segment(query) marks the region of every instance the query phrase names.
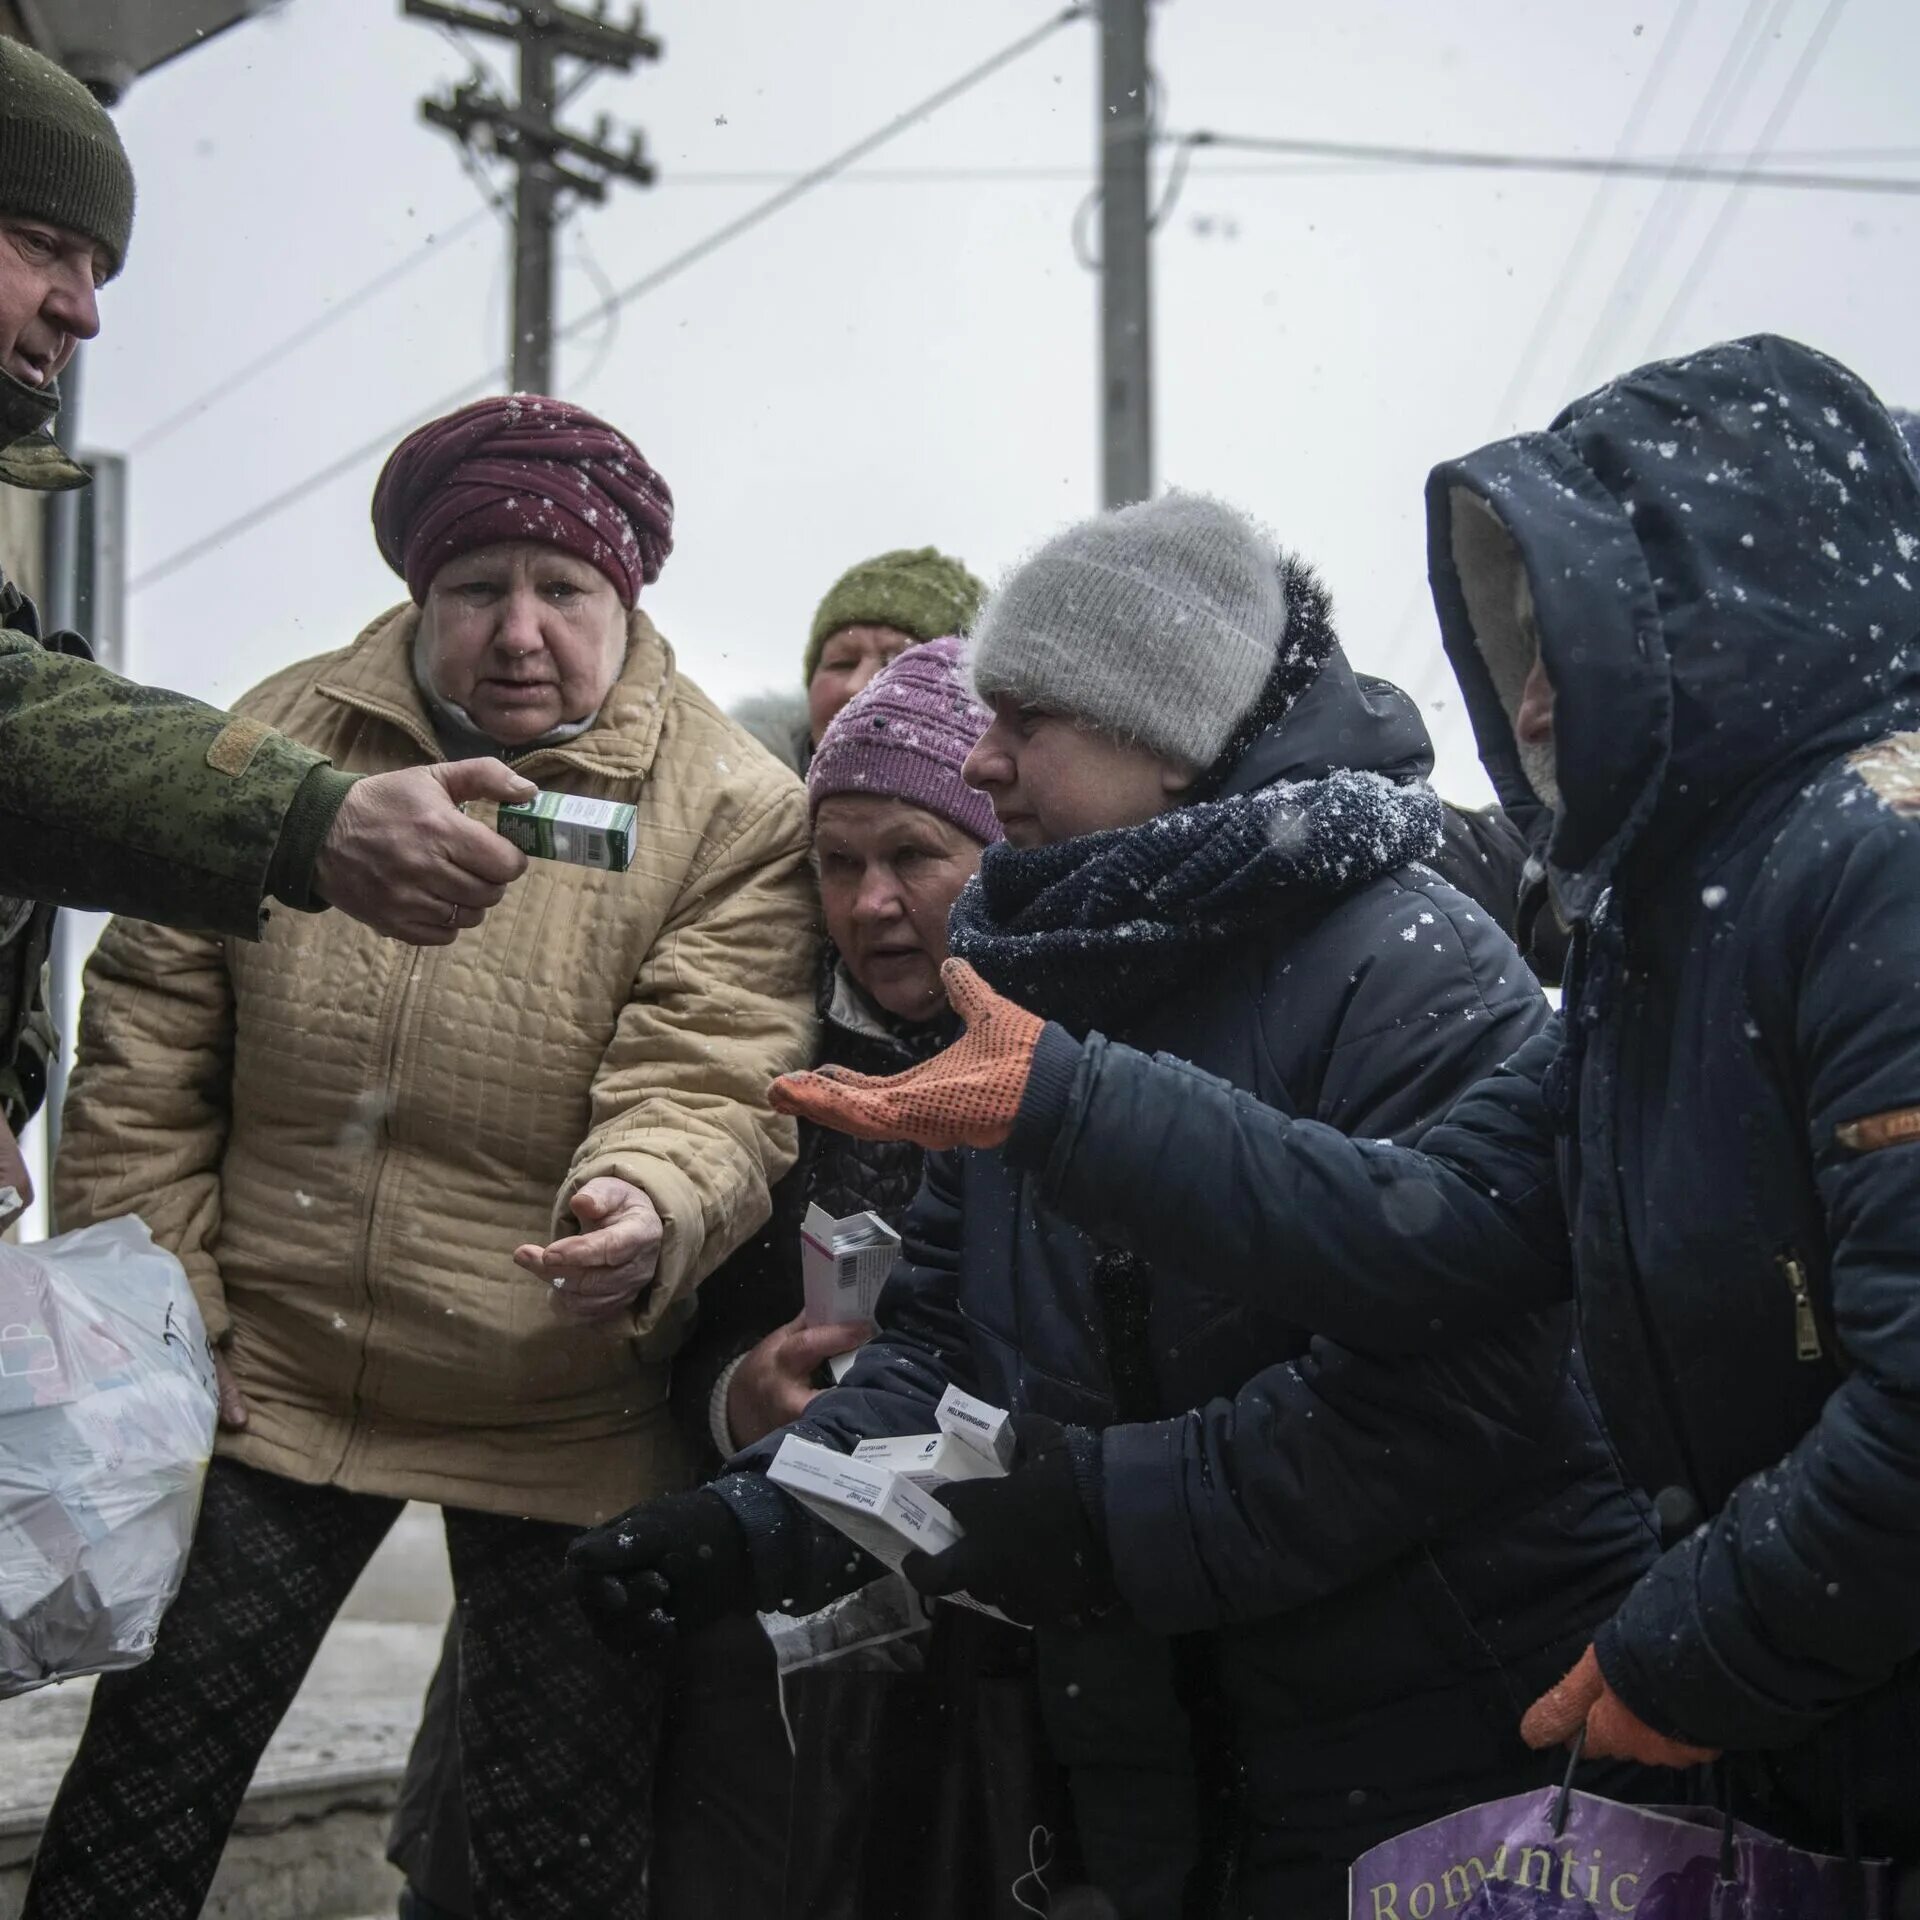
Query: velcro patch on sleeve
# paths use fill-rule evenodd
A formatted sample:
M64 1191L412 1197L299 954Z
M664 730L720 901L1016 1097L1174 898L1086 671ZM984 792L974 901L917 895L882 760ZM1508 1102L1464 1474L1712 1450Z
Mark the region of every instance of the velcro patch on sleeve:
M1835 1142L1846 1151L1862 1154L1897 1145L1920 1141L1920 1107L1905 1107L1836 1126Z
M243 775L262 745L272 735L272 729L256 719L233 719L214 739L206 755L207 764L216 771L235 777Z
M1920 815L1920 733L1908 732L1887 737L1854 753L1848 762L1851 768L1890 812L1909 817Z

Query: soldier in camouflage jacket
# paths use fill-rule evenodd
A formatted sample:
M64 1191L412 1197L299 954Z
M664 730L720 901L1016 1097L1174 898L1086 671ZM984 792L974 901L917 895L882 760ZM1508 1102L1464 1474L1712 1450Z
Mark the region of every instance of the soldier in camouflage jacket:
M525 864L512 848L456 810L460 799L522 795L528 784L498 765L408 772L362 783L282 735L181 695L132 684L96 666L78 635L42 636L34 603L0 573L0 1124L15 1131L41 1104L54 1037L43 983L56 905L71 904L257 939L269 899L306 911L333 904L392 936L439 944L474 922ZM111 120L81 84L16 41L0 39L0 485L46 492L87 482L51 437L60 404L57 379L78 344L99 331L96 291L122 265L133 219L133 176Z

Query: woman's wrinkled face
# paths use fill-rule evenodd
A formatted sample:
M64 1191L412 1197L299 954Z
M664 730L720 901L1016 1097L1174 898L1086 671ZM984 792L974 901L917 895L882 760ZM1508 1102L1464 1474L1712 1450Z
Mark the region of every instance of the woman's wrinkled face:
M831 720L871 679L915 642L911 635L890 627L878 625L853 625L841 628L827 638L807 692L812 743L818 747Z
M627 640L627 613L607 576L585 561L539 542L511 542L482 548L447 563L433 578L422 614L421 645L426 675L439 696L462 709L482 732L506 747L521 745L597 713L622 668Z
M961 890L977 870L983 849L978 841L942 817L896 798L839 794L821 803L814 821L814 852L827 931L853 978L874 1002L897 1017L920 1022L935 1017L946 1004L939 971L948 954L948 917Z
M966 760L962 775L968 784L988 795L1009 844L1030 849L1098 831L1141 824L1176 805L1193 781L1194 774L1146 747L1097 733L1078 721L1003 695L992 701L994 720Z

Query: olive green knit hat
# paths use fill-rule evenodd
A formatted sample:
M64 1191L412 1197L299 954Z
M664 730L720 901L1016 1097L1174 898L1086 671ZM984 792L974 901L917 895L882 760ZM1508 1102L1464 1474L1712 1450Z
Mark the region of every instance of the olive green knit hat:
M923 642L967 631L985 595L984 585L961 562L929 547L885 553L849 569L830 589L815 613L804 658L803 684L811 684L827 639L836 631L855 624L892 627Z
M58 66L21 43L0 35L0 213L34 218L84 235L102 245L110 255L109 274L117 273L124 261L132 227L135 191L131 167L111 117L82 84Z

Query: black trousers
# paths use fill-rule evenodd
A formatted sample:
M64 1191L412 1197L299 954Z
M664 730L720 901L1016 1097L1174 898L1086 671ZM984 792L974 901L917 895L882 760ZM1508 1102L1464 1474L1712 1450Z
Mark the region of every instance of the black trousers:
M345 1597L402 1508L399 1501L303 1484L216 1457L211 1467L187 1575L146 1665L100 1679L83 1739L56 1799L36 1859L22 1920L191 1920L199 1913L253 1772ZM463 1649L457 1723L477 1914L484 1920L645 1920L649 1801L664 1685L603 1652L561 1580L561 1561L575 1528L448 1508L444 1516Z
M652 1920L780 1920L793 1764L781 1716L774 1658L754 1616L742 1613L680 1643L672 1650L653 1801L650 1882ZM462 1650L458 1619L449 1626L441 1662L431 1682L392 1827L387 1856L404 1874L415 1898L449 1920L471 1920L476 1912L456 1718Z

